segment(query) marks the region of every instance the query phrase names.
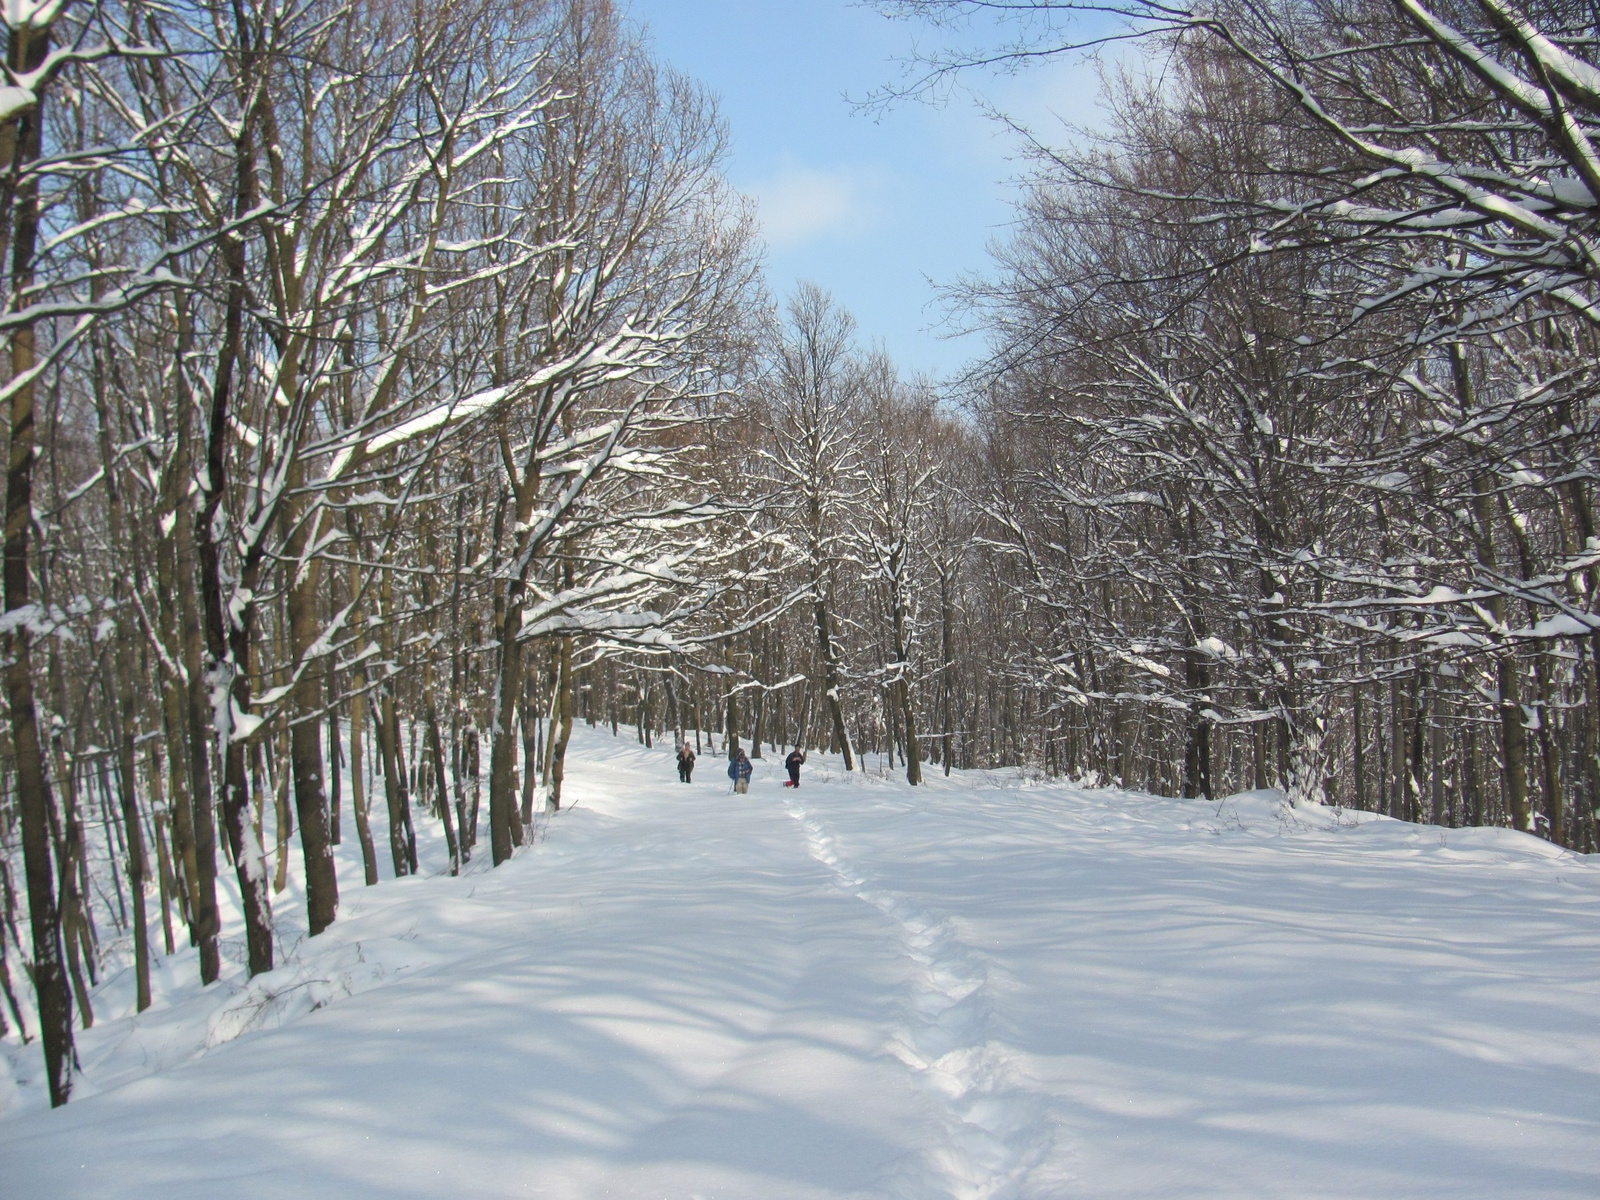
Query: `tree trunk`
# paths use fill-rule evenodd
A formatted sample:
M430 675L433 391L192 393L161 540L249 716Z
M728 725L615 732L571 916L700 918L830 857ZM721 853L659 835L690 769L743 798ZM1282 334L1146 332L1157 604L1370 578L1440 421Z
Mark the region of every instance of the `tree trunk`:
M514 727L523 686L523 648L519 640L524 584L520 578L509 582L500 627L499 670L494 727L492 733L489 794L489 811L492 862L495 867L508 860L520 838L514 775L517 748Z
M417 865L413 839L410 834L410 799L407 787L395 690L395 678L391 674L381 686L374 730L384 782L389 822L389 840L392 862L396 878L415 873ZM389 569L385 568L381 572L379 590L380 637L383 660L394 670L395 658L393 640L392 587Z
M321 677L308 659L320 633L316 610L321 581L320 561L306 555L316 543L321 516L308 524L294 502L284 507L284 519L288 527L284 551L288 563L296 565L286 599L290 664L298 673L291 685L289 700L290 762L305 874L309 936L316 936L334 922L337 913L338 891L324 780L321 725L322 692ZM291 490L304 482L304 466L297 462L289 470Z
M903 726L903 757L908 784L918 787L923 783L920 742L917 734L910 678L910 660L906 604L897 578L891 596L895 650L898 662L898 677L895 691ZM898 572L900 568L899 560L895 557L892 569Z
M468 777L470 802L463 837L469 851L475 846L480 812L481 790L481 738L479 727L475 724L469 726L464 732L463 738L464 746L463 751Z
M536 684L537 672L530 670L525 672L523 699L519 709L519 723L521 736L523 768L521 782L520 820L524 828L530 827L534 819L533 801L541 773L540 740L542 717L539 711Z
M1417 667L1412 670L1412 682L1409 711L1411 719L1410 744L1406 785L1406 802L1405 819L1414 823L1422 823L1422 789L1425 754L1425 729L1431 697L1424 689L1422 668Z
M188 732L185 720L183 691L187 684L180 678L173 678L162 688L163 726L168 743L167 768L170 822L175 873L180 887L180 910L188 926L191 945L199 945L200 902L193 816L189 785ZM161 587L174 586L167 570L161 570ZM182 655L176 638L169 649L176 651L175 660Z
M675 749L683 746L685 742L685 728L681 701L678 695L674 680L674 668L669 659L668 667L664 675L664 685L666 693L666 701L672 714Z
M131 620L120 621L114 635L113 658L116 676L114 724L116 739L118 799L123 825L127 872L133 915L136 1011L143 1012L151 1004L150 965L146 895L147 862L137 796L135 730L136 710ZM120 486L112 446L110 406L105 395L103 350L97 337L92 340L93 388L97 419L97 443L106 494L108 531L112 547L128 546ZM130 607L125 576L119 569L112 574L111 597L117 613L127 613ZM134 568L138 570L136 546Z
M169 958L176 952L171 919L171 906L175 897L179 895L171 856L168 847L168 819L162 805L160 768L156 756L152 753L149 760L150 793L153 816L152 824L157 856L164 952Z
M1536 708L1535 739L1539 748L1541 794L1547 822L1546 836L1557 845L1566 845L1565 828L1566 822L1565 803L1559 761L1559 739L1550 727L1558 711L1557 706L1553 704L1547 675L1542 666L1543 653L1535 653L1532 662Z
M290 775L281 766L289 757L289 735L286 727L277 739L277 745L271 753L263 755L260 742L252 744L252 769L258 797L262 797L268 792L272 794L275 817L275 852L272 889L274 897L287 887L288 849L295 825L289 802ZM258 799L258 832L261 827L264 802Z
M363 859L365 886L373 886L380 880L375 849L370 827L365 784L366 780L363 757L365 713L367 704L365 671L358 668L352 682L349 755L353 811Z
M1514 829L1531 831L1526 762L1526 726L1521 704L1520 683L1514 646L1503 643L1494 650L1497 693L1497 711L1505 801ZM1475 480L1473 509L1476 520L1477 557L1480 565L1492 576L1497 571L1497 558L1494 547L1493 484L1487 477L1481 475ZM1484 601L1495 627L1503 625L1503 603L1497 594Z
M214 745L205 663L205 629L190 581L195 578L196 554L192 525L179 518L175 540L182 661L186 679L176 719L184 734L183 745L187 747L189 846L193 854L193 939L197 947L202 985L214 983L220 975L220 911L216 897L218 844L211 750Z
M1190 699L1185 714L1185 734L1182 797L1212 799L1210 775L1210 722L1205 701ZM1190 694L1204 694L1208 687L1207 670L1200 651L1192 648L1185 652L1186 682Z
M1580 708L1582 723L1580 747L1581 763L1580 777L1583 783L1584 799L1579 815L1582 829L1586 831L1584 849L1588 852L1600 851L1600 710L1600 658L1600 632L1596 632L1580 643L1580 654L1584 659L1582 667L1582 701ZM1587 646L1587 655L1583 656L1583 646Z
M459 875L462 861L459 844L451 811L451 804L447 786L443 748L430 686L427 690L428 696L425 702L425 718L427 727L428 751L433 760L439 811L442 817L451 864L450 875Z
M1363 718L1363 697L1365 689L1359 680L1352 685L1352 727L1354 807L1358 810L1366 810L1366 767L1364 742L1365 734ZM1361 668L1361 658L1358 650L1357 666L1358 674Z
M220 251L228 279L223 336L211 396L206 465L201 488L202 504L195 523L195 539L199 552L208 660L204 688L216 696L216 732L223 764L223 815L225 832L239 884L246 925L250 976L273 969L270 907L264 863L249 829L250 799L244 743L236 734L236 721L250 712L249 660L253 631L253 602L260 568L259 547L247 551L236 590L225 587L221 545L226 533L221 508L227 486L227 447L234 373L241 357L246 265L244 245L235 232L220 237ZM247 119L241 126L237 144L235 218L242 220L253 206L253 122ZM202 713L210 709L210 696L201 694Z
M1515 829L1529 830L1531 817L1528 804L1526 762L1526 731L1522 713L1514 647L1503 642L1494 651L1497 692L1497 710L1505 802ZM1474 477L1472 511L1477 562L1491 580L1497 573L1494 520L1494 481L1482 470ZM1474 383L1464 349L1459 341L1450 345L1452 374L1462 412L1473 412L1477 409ZM1492 594L1484 603L1495 628L1503 627L1503 604L1499 594Z
M435 701L435 667L431 654L424 661L422 688L428 754L433 760L433 787L437 812L443 823L452 876L459 875L463 859L451 810L451 800L447 784L444 755ZM431 611L433 607L432 572L435 558L432 531L425 533L423 544L421 585L424 608Z
M64 810L60 828L56 831L56 860L61 879L61 918L65 939L67 966L80 1015L80 1025L85 1029L92 1027L95 1017L82 970L86 962L91 984L96 980L97 941L87 901L90 891L86 846L76 793L76 780L58 732L52 740L55 776L60 782ZM52 807L50 818L54 825L57 816Z
M189 364L196 345L188 293L180 288L172 293L172 318L176 333L170 368L181 418L175 422L174 453L163 480L163 506L173 523L172 537L157 539L157 566L171 639L171 655L182 675L163 691L170 747L168 758L172 792L174 854L181 863L188 894L191 944L196 946L202 985L216 981L220 971L219 946L220 917L216 900L217 844L211 763L212 738L204 671L204 630L195 592L197 566L193 526L187 516L194 473L191 415L197 408L190 384ZM167 231L170 242L178 241L181 229L175 216L168 219Z
M4 553L4 608L9 622L3 639L8 663L5 674L34 955L33 969L51 1106L66 1104L71 1091L74 1054L70 1000L62 960L61 924L51 860L50 829L54 801L45 772L36 714L31 648L25 610L30 606L29 534L33 523L32 488L36 440L34 403L35 333L31 322L15 328L10 347L11 406ZM10 289L13 307L30 303L39 220L37 178L22 173L40 156L42 145L42 100L4 125L16 188L12 201L13 238ZM7 65L13 77L25 76L43 63L50 44L50 31L13 28L7 49Z
M822 580L816 578L813 582L813 613L824 680L824 697L827 703L836 741L844 760L845 770L855 770L855 760L845 723L840 692L841 682L835 642L831 634L828 607L824 596Z
M365 658L359 658L352 672L350 687L350 744L349 757L353 812L362 853L365 886L373 886L379 882L378 864L370 826L364 745L368 695ZM362 644L365 623L363 611L358 605L351 613L352 642L358 657L365 648ZM359 594L359 567L353 563L349 567L352 595ZM357 527L352 523L351 530L355 559L360 557L360 540Z
M557 712L558 722L552 749L549 798L547 802L551 811L558 811L561 805L564 777L565 756L572 730L574 707L572 653L572 638L561 638L560 661L557 697Z
M398 758L398 720L391 682L382 685L374 730L383 777L389 822L389 844L395 877L400 878L412 873L411 858L407 848L406 829L407 822L405 810L409 805L402 768Z
M343 760L338 712L340 708L333 698L337 695L332 658L330 657L325 688L328 706L327 723L327 756L329 779L328 795L329 839L332 846L340 846L342 839L341 817L342 797L342 772Z
M955 734L954 711L953 659L954 621L954 605L952 595L952 582L947 572L940 571L941 653L942 666L940 682L942 717L942 741L941 754L943 772L947 778L951 773Z
M1477 740L1473 724L1467 723L1463 732L1461 751L1463 770L1463 780L1469 811L1469 823L1475 827L1483 826L1486 822L1484 797L1477 762Z
M1434 676L1432 703L1430 707L1429 735L1430 787L1430 823L1437 825L1445 824L1444 753L1444 699L1441 684L1442 677L1436 672Z
M150 959L147 900L148 861L137 796L134 735L132 728L132 687L130 681L119 686L125 688L120 699L117 775L120 808L124 829L126 864L132 914L135 965L136 1011L141 1012L151 1005ZM123 664L131 677L131 663Z

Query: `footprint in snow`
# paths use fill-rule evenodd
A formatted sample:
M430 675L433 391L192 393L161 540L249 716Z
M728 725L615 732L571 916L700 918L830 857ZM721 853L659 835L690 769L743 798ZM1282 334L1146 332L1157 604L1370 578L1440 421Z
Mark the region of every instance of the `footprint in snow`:
M1003 1043L988 1036L993 1013L987 959L957 938L950 923L920 909L907 897L869 884L840 857L835 843L819 816L791 801L787 812L802 827L811 857L830 870L838 887L881 912L895 924L904 954L913 965L911 993L905 1002L906 1022L891 1033L885 1051L912 1071L945 1116L946 1134L942 1145L926 1150L920 1161L903 1164L902 1177L885 1181L893 1193L919 1197L940 1194L959 1200L1000 1200L1017 1195L1029 1172L1043 1157L1051 1141L1040 1098L1027 1092L1018 1077L1013 1056Z

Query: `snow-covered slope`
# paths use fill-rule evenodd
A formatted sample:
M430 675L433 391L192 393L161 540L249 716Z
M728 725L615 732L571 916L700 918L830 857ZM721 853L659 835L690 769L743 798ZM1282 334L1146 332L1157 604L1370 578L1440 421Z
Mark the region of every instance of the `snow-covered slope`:
M363 887L344 861L341 920L315 942L287 936L287 965L247 986L237 975L202 993L184 955L165 968L157 1006L135 1020L121 980L101 989L101 1022L83 1038L79 1099L50 1113L27 1078L0 1097L0 1193L7 1197L721 1197L1594 1197L1600 1190L1600 874L1595 865L1509 831L1445 831L1322 810L1286 811L1270 793L1205 805L971 774L921 788L811 767L798 794L780 789L776 763L759 764L750 796L736 798L709 757L693 786L678 785L667 753L584 730L574 743L569 810L507 868ZM36 1048L4 1045L18 1075L37 1075Z

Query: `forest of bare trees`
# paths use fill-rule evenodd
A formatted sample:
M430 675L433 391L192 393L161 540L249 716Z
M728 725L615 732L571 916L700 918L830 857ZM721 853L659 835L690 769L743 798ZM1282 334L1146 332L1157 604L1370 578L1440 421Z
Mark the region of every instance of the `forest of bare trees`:
M934 382L898 367L820 286L768 298L754 213L722 177L726 132L711 96L660 63L608 0L467 0L449 7L384 0L13 2L0 104L7 474L0 814L0 1019L41 1043L55 1104L72 1091L74 1030L94 1021L91 989L108 955L126 954L147 1006L151 958L193 945L203 982L222 970L220 896L243 912L248 972L274 967L274 907L298 858L312 937L339 917L332 846L358 839L368 885L417 872L416 823L438 822L457 870L510 858L561 800L569 737L579 721L711 751L820 745L858 771L870 753L917 785L928 771L1004 766L1194 798L1258 787L1424 823L1511 825L1581 851L1600 850L1600 545L1594 504L1600 412L1600 33L1590 8L1480 0L1126 7L1146 54L1106 74L1103 131L1036 141L1026 192L989 275L951 293L990 350L959 382ZM993 60L1069 52L1074 4L909 1L884 7L952 36L908 91ZM975 9L1008 27L1003 51L958 48Z
M1029 631L1005 668L1035 688L1044 717L1034 755L1047 763L1189 797L1264 786L1425 823L1510 825L1587 852L1596 849L1599 540L1595 537L1597 228L1598 28L1588 6L1471 0L1440 7L1379 2L1110 6L1145 38L1139 65L1105 70L1106 127L1059 152L1036 139L1030 188L993 278L955 293L992 335L993 357L974 373L975 410L990 451L986 544ZM913 65L908 90L934 88L982 65L1012 64L1106 42L1105 7L1054 1L971 5L954 0L883 5L943 29L950 47Z

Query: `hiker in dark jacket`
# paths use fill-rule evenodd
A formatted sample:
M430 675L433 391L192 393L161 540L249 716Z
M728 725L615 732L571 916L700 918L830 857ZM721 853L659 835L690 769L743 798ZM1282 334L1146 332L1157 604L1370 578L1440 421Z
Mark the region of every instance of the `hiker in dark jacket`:
M753 766L743 749L737 749L730 757L728 769L728 774L734 785L734 791L739 794L747 794L750 780L753 771Z
M805 762L807 756L798 745L787 757L784 764L789 775L789 779L784 786L798 789L800 768Z
M692 773L696 759L695 754L685 741L680 747L677 756L677 762L680 781L687 784L691 782Z

